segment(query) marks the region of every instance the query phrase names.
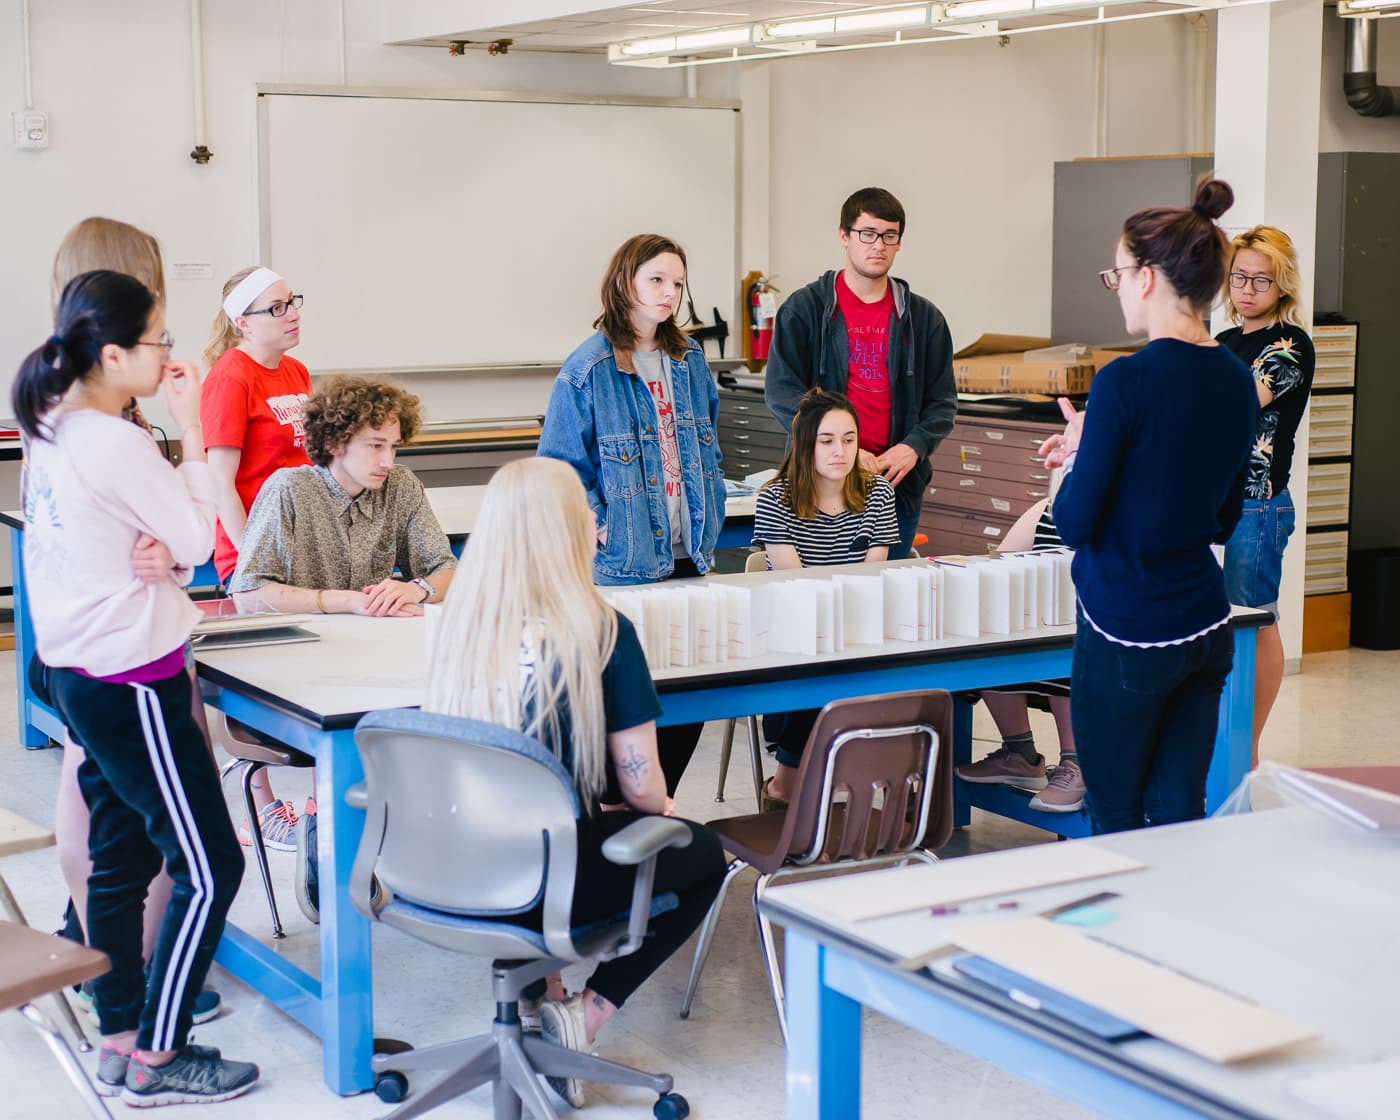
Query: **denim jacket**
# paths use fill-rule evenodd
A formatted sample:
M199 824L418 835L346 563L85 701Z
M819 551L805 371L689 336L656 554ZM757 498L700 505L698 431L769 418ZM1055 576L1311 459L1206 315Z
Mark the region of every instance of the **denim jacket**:
M553 388L537 453L569 462L578 472L599 525L607 530L606 544L600 544L594 564L594 582L605 586L655 582L671 576L674 567L657 412L649 388L635 370L630 351L616 351L601 331L578 347L564 362ZM718 397L714 380L698 343L690 342L682 359L666 357L672 377L677 440L688 513L692 559L701 574L710 570L724 514L725 493L716 428Z
M928 458L952 429L957 406L950 331L940 311L930 301L911 292L906 281L890 277L894 303L888 339L888 361L892 406L890 444L905 443L918 453L919 461L897 487L897 495L904 509L918 509L933 472ZM779 309L765 375L765 403L789 434L800 396L813 387L843 393L847 392L848 356L846 330L835 292L836 271L831 271L791 295Z

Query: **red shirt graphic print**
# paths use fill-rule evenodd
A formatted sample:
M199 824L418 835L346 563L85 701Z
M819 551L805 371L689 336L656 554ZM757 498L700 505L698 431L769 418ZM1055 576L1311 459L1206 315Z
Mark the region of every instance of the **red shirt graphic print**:
M890 318L894 308L893 290L887 285L884 297L873 303L865 303L849 289L843 273L839 273L835 282L838 305L845 324L848 354L847 395L856 414L859 448L876 455L883 453L891 444L891 388L888 367L888 342Z

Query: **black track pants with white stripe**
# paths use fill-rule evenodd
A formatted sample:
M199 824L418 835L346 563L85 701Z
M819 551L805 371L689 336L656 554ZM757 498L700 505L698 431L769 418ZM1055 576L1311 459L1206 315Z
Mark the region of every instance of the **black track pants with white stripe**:
M112 971L94 981L94 998L104 1036L137 1029L139 1049L176 1050L187 1042L194 1000L201 989L242 876L243 857L223 798L215 765L191 713L191 680L185 672L151 684L112 684L60 668L52 674L52 691L71 735L87 754L77 778L90 812L89 851L93 862L86 919L89 944L110 956ZM147 984L142 962L142 916L147 888L164 861L174 882L171 900L160 927Z

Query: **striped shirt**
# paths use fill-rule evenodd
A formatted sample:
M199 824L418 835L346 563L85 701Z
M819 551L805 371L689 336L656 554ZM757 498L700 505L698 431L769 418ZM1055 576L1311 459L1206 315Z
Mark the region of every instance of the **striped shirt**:
M862 562L869 548L896 545L899 540L893 489L884 478L876 476L867 498L865 511L859 513L848 511L833 515L820 512L812 519L798 518L786 501L786 483L777 479L758 491L753 545L786 544L795 548L804 567Z

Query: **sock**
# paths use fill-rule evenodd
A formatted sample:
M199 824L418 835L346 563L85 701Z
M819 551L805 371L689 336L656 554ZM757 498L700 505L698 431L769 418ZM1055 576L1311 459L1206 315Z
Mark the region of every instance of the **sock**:
M1041 757L1036 750L1033 733L1028 732L1003 738L1003 746L1021 756L1027 762L1032 765L1036 765L1041 761Z
M1061 750L1060 764L1072 763L1079 766L1077 751L1067 751Z

